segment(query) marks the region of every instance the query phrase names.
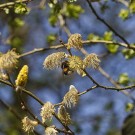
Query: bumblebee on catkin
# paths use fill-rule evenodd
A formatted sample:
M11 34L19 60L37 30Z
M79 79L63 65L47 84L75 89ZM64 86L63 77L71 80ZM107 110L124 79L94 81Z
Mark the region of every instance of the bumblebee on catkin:
M27 82L28 76L28 66L26 65L24 65L20 71L15 82L16 83L16 87L17 86L25 87Z

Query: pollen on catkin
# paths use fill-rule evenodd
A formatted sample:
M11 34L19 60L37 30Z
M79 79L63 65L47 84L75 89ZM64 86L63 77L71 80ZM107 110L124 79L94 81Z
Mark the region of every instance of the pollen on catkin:
M24 65L20 71L15 82L16 83L16 87L17 86L25 87L27 82L28 76L28 66L26 65Z
M63 104L67 106L69 108L73 107L71 106L76 106L78 102L79 98L78 94L78 90L74 87L76 86L71 85L68 92L66 93L63 99Z
M61 66L63 59L65 59L67 56L68 55L64 52L55 52L57 53L53 53L47 56L43 63L44 68L51 70L57 68Z
M93 67L91 68L97 69L99 66L100 60L96 54L94 53L90 53L92 54L87 55L83 61L86 68L87 67Z
M7 71L11 71L12 69L17 67L19 55L14 51L16 50L11 49L13 50L8 51L7 53L3 54L0 55L0 69L6 70Z
M38 125L38 122L36 121L34 121L30 119L26 116L22 119L23 129L24 131L30 133L28 132L33 132L34 128L34 127Z
M65 107L62 105L58 108L58 116L59 118L62 122L63 123L66 125L68 125L72 123L69 113L67 112Z
M78 69L83 69L83 62L81 58L77 56L70 56L68 60L69 62L69 67L74 70L76 71Z
M45 130L45 135L58 135L58 132L55 128L55 126L49 126L51 127L47 127Z
M76 56L70 56L68 60L69 64L69 68L74 71L76 71L79 75L84 76L86 75L83 70L84 67L83 62L83 61L80 57Z
M83 44L82 43L82 38L81 34L75 33L76 34L72 34L69 38L68 40L68 44L67 48L70 49L70 48L81 49Z
M53 104L49 102L47 102L42 106L40 114L41 118L42 116L42 121L43 123L47 121L45 120L52 119L54 112L55 114L55 109Z

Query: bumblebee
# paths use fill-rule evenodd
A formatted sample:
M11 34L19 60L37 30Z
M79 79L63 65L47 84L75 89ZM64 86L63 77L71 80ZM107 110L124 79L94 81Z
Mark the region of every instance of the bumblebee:
M64 63L63 61L61 65L62 71L62 73L65 75L71 75L69 74L73 73L73 69L72 71L69 66L69 62L68 61L64 61Z

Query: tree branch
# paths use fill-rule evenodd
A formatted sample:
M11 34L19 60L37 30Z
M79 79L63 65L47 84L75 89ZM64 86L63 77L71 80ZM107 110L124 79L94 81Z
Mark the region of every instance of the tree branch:
M0 98L0 103L8 110L20 121L23 120L21 118L13 108L8 105L1 99ZM36 131L34 130L35 135L41 135Z
M99 16L94 8L89 0L86 0L89 6L93 13L97 18L97 19L105 25L117 36L128 45L129 49L130 47L130 45L126 39L119 34L116 30L111 27L113 26L111 26L103 19Z

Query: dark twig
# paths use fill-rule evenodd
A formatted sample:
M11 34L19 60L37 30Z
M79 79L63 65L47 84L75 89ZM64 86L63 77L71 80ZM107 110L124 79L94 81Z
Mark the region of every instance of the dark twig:
M67 49L68 53L72 56L71 50L67 48L67 44L64 44L62 40L60 39L59 38L60 43Z
M47 125L42 123L31 111L27 106L25 102L22 97L21 93L18 93L19 99L20 99L22 108L32 116L39 124L46 128L47 126Z
M8 110L20 121L23 120L21 118L14 109L5 103L4 101L0 99L0 103ZM35 135L41 135L36 131L34 129L33 133L34 131Z
M89 5L89 6L94 14L97 18L97 19L103 23L105 25L112 31L113 31L113 34L114 32L116 36L117 36L128 45L129 49L130 47L130 45L125 38L120 35L116 30L111 27L113 26L111 26L103 19L99 16L94 8L89 0L86 0Z

